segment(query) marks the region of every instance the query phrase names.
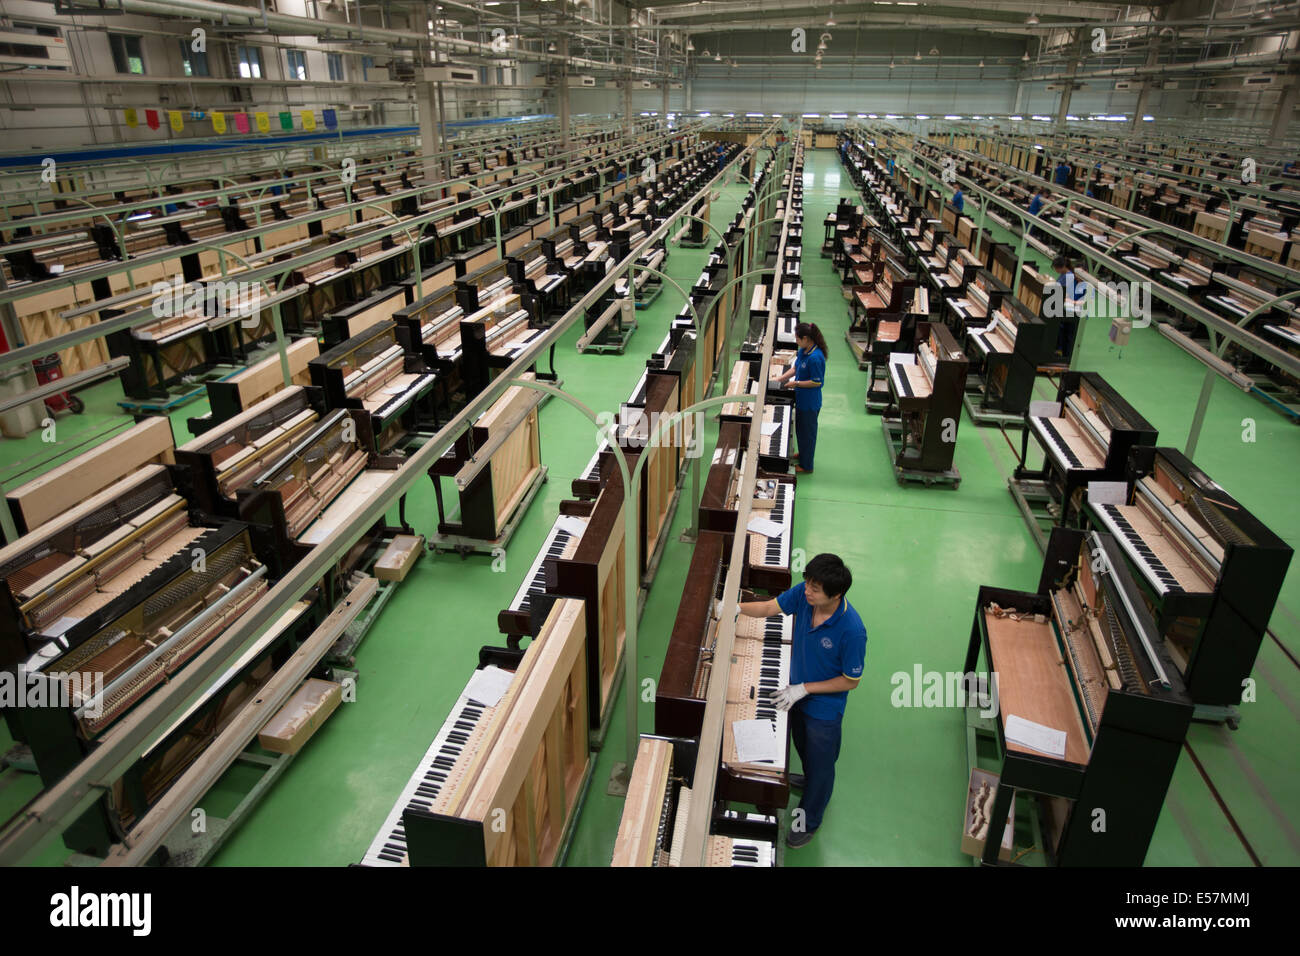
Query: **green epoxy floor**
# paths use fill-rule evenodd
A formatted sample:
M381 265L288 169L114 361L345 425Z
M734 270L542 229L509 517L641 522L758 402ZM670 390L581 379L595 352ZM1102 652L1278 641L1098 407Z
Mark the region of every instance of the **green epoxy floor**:
M959 849L959 822L967 776L963 717L959 710L892 707L893 673L961 669L979 584L1035 589L1042 560L1004 484L1016 460L1001 432L961 422L956 458L961 488L899 487L894 481L877 418L862 409L867 375L856 368L843 337L849 321L837 276L818 254L822 219L852 187L833 150L809 151L804 174L806 318L819 324L830 346L816 474L799 478L793 545L808 552L838 551L855 573L850 599L866 623L869 637L866 678L850 697L835 793L821 834L806 848L785 853L786 865L970 865ZM217 857L218 865L344 865L360 858L468 678L482 645L503 643L495 627L496 612L510 601L576 475L593 453L596 440L577 411L553 400L542 411L542 453L551 475L516 533L501 571L485 556L424 555L359 650L357 700L335 713ZM1258 702L1244 705L1240 730L1195 724L1188 741L1219 797L1184 750L1147 861L1149 865L1249 865L1251 861L1227 814L1265 865L1300 863L1297 726L1300 722L1300 670L1267 638L1255 668ZM1286 502L1300 451L1300 431L1261 403L1221 383L1217 384L1195 461L1292 545L1300 539L1300 513ZM1161 444L1184 445L1204 368L1150 329L1136 330L1122 354L1110 346L1102 321L1086 327L1078 367L1099 371L1161 432ZM567 389L594 410L616 410L680 304L668 288L652 308L636 313L641 326L624 355L577 355L573 330L556 351ZM613 764L624 758L624 704L621 694L570 846L569 865L608 865L623 803L604 792ZM685 506L679 511L641 622L638 676L657 677L685 578L691 547L676 540L688 522ZM1300 572L1293 568L1271 626L1293 655L1300 652ZM88 414L61 422L60 440L71 441L73 431L112 424L116 384L87 391ZM34 778L7 771L0 775L0 817L5 818L35 792ZM685 285L697 275L708 250L671 249L667 271ZM427 535L437 522L432 489L426 484L408 500L408 517ZM30 439L0 443L2 472L38 450ZM744 193L733 185L713 208L714 223L730 219ZM236 792L229 777L204 803L218 816ZM187 437L183 419L204 409L198 402L173 415L178 442ZM652 703L638 703L639 728L652 729ZM1244 419L1254 419L1255 442L1243 442ZM717 427L710 421L705 446L711 449Z

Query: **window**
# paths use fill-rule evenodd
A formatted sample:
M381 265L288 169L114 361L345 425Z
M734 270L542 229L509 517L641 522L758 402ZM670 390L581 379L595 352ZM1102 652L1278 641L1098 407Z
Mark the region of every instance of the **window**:
M261 78L263 74L259 49L255 47L238 46L238 50L240 77L245 78Z
M362 56L362 63L363 79L368 81L368 71L374 69L375 65L373 56Z
M206 52L193 51L191 40L187 39L179 39L184 76L199 76L203 77L210 76L206 54Z
M296 50L289 50L285 52L288 65L288 78L305 81L307 78L307 72L304 52Z
M110 45L116 70L120 73L145 74L141 48L141 37L137 35L109 34Z
M327 60L330 80L335 81L344 81L344 71L342 55L337 53L327 53Z

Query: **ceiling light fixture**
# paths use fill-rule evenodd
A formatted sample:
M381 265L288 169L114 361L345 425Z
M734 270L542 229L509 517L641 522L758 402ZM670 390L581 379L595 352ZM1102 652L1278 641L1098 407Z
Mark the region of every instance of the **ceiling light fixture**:
M1030 57L1027 51L1022 55L1022 62L1026 63L1030 62Z
M932 47L929 52L929 55L934 56L939 56L940 52L937 47Z
M832 13L828 11L828 17L825 23L825 27L834 27L837 25Z
M985 63L983 59L981 59L978 65L981 70L985 67Z
M1033 13L1031 13L1024 23L1031 26L1040 24L1039 18Z
M685 49L688 52L694 52L695 48L692 40L688 37Z

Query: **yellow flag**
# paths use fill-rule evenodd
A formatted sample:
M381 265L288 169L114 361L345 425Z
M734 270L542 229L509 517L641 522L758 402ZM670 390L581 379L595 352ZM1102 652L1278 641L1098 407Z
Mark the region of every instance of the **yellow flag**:
M257 129L260 132L265 133L269 131L269 121L268 114L264 112L259 112L255 114L255 121Z
M129 108L124 111L124 116L126 124L129 128L134 128L138 126L138 118L137 111L133 108Z
M222 134L226 132L226 120L224 115L221 111L216 111L211 114L212 123L215 133Z
M302 126L304 130L310 131L316 129L316 124L314 116L314 111L310 110L303 110L301 113Z
M181 111L175 110L168 111L169 124L173 130L179 132L183 130L183 117Z

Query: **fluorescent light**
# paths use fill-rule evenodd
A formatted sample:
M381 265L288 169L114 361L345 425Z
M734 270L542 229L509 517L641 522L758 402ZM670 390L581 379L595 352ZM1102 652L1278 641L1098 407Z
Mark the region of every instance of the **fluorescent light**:
M885 118L888 120L894 120L900 118L898 114L886 114Z
M847 119L847 114L829 114L829 118L834 119Z
M699 112L699 115L703 117L707 117L711 116L711 112Z
M1018 122L1023 120L1023 116L1017 115L1013 115L1008 118L1012 121L1016 121Z
M1145 122L1150 122L1154 121L1154 116L1150 115L1144 115L1141 119Z
M860 119L867 118L867 114L857 114L857 118Z
M868 114L868 118L873 119L878 119L878 118L877 114Z
M971 118L974 120L979 120L983 118L979 115L975 115Z
M1071 114L1067 114L1067 121L1079 121L1079 117Z
M1038 121L1051 122L1051 117L1049 116L1036 114L1031 117L1034 120Z
M727 118L733 118L735 117L735 113L728 113L724 115Z
M915 118L919 120L925 120L931 118L925 114L915 114Z
M750 118L764 118L765 114L758 112L751 112L744 115Z
M952 114L948 114L943 117L947 120L959 120L963 118L959 115Z
M819 118L821 114L817 113L804 113L801 118Z

